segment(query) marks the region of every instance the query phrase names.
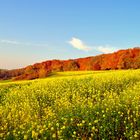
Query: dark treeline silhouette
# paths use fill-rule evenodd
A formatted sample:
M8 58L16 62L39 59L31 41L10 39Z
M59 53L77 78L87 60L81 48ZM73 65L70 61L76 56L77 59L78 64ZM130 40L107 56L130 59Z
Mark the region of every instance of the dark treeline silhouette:
M33 65L28 66L24 68L11 70L0 70L0 79L3 80L8 79L17 80L21 80L25 79L29 80L32 79L41 78L49 76L51 72L70 71L97 70L108 70L127 69L136 69L140 68L140 47L138 47L136 48L124 50L120 50L116 52L108 54L104 54L96 56L89 57L83 58L74 59L66 60L51 60L40 63L37 63Z

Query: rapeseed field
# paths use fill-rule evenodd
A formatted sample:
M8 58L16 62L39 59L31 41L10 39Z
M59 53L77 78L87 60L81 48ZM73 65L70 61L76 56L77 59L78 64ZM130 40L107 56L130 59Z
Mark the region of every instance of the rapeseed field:
M4 83L0 83L0 139L16 140L20 139L29 140L90 140L138 140L140 139L140 70L117 70L119 71L83 72L71 72L57 73L54 75L47 78L29 81L10 82Z

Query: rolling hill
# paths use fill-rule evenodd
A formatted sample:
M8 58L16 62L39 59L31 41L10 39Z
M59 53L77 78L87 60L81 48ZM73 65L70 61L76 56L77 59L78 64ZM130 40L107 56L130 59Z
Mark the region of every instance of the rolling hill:
M136 69L140 68L140 47L137 47L137 48L122 50L120 50L116 52L108 54L105 54L94 56L83 58L74 59L66 60L50 60L39 63L33 64L35 65L30 65L24 68L11 70L0 70L0 79L3 80L10 79L15 80L19 80L28 79L28 80L32 79L41 78L49 76L52 72L71 71L78 71L97 70L108 70L127 69Z

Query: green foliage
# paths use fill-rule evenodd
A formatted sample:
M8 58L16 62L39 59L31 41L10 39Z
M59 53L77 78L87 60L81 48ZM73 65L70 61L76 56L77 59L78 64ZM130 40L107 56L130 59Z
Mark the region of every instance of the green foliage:
M140 70L125 70L127 71L87 72L76 72L56 73L60 76L49 78L30 81L18 82L0 83L0 126L0 139L46 139L50 140L61 139L65 140L69 139L73 140L77 139L81 140L94 139L116 140L125 139L139 140L140 138Z

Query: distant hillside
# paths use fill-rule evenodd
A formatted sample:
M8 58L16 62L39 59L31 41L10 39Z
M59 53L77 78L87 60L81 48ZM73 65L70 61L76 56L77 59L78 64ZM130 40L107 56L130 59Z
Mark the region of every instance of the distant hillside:
M33 65L31 65L21 69L9 70L0 70L0 79L10 79L17 80L28 79L32 79L41 78L49 76L51 72L68 71L76 71L95 70L108 70L127 69L136 69L140 68L140 47L138 47L136 48L124 50L120 50L116 52L108 54L104 54L96 56L89 57L76 59L64 60L51 60L40 63L37 63Z

